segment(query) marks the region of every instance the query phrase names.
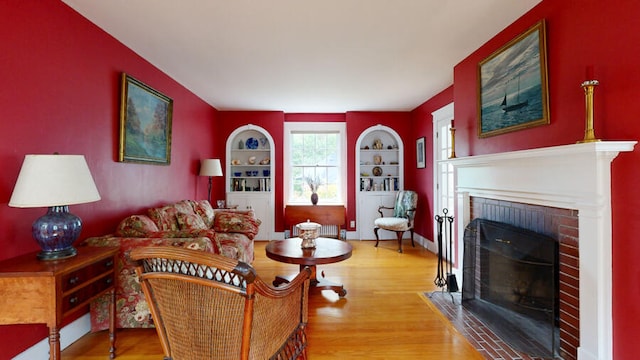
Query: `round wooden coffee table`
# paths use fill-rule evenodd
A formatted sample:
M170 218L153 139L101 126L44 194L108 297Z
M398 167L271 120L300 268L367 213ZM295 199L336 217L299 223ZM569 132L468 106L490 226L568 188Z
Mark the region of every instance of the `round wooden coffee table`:
M266 248L266 254L268 258L284 263L295 264L299 264L301 270L308 266L311 270L310 283L310 289L329 290L333 290L341 297L345 296L347 292L344 288L342 284L336 284L325 280L317 278L316 265L336 263L350 258L352 254L352 247L348 242L340 240L320 237L316 239L316 248L312 249L301 249L301 238L292 238L284 240L278 240L270 241ZM281 276L277 276L273 282L274 286L289 282L290 277Z

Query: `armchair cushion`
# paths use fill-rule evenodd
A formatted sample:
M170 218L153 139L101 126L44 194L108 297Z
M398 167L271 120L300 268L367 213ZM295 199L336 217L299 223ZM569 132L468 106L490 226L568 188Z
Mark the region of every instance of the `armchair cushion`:
M388 217L384 217L382 218L378 218L374 221L374 225L381 228L392 231L404 231L409 230L409 223L408 219L404 218Z

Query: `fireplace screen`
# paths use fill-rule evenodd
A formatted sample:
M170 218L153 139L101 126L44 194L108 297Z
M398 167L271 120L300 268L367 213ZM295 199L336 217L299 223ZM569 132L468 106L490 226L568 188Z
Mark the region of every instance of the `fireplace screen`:
M558 344L557 328L558 310L558 242L554 239L541 234L507 224L481 219L476 219L467 225L464 236L463 283L463 306L481 319L499 336L514 348L533 356L553 356L557 354Z

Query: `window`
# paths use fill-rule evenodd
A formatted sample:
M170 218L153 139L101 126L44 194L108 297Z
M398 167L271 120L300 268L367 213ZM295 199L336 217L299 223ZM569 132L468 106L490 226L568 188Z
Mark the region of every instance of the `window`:
M285 124L285 146L284 163L289 165L284 170L285 202L289 204L310 204L311 190L310 182L317 184L317 190L320 205L325 204L343 204L345 197L346 171L345 150L345 123L313 123L291 122Z

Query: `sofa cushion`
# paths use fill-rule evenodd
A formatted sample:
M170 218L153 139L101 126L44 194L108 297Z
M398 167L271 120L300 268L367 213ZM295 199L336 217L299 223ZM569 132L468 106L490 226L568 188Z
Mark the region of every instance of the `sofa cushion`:
M207 228L212 228L214 220L214 214L215 216L214 210L208 200L200 200L198 201L192 201L192 205L196 214L200 215L204 222Z
M180 230L200 229L204 230L209 228L206 225L201 216L194 213L190 214L179 212L177 214L177 219Z
M176 215L177 215L178 211L175 206L171 205L156 208L152 208L148 210L148 214L151 219L155 222L159 230L166 231L175 231L179 230L179 228Z
M217 212L215 216L213 229L217 232L243 233L252 240L258 232L261 221L251 216L237 212L223 212Z
M116 230L116 235L124 237L145 237L152 233L160 231L156 225L148 216L144 215L131 215L120 222Z
M178 212L178 213L195 214L194 208L193 208L192 204L192 200L183 200L171 205L175 207Z

